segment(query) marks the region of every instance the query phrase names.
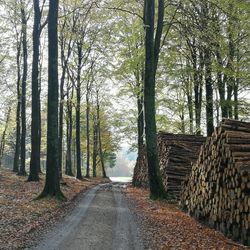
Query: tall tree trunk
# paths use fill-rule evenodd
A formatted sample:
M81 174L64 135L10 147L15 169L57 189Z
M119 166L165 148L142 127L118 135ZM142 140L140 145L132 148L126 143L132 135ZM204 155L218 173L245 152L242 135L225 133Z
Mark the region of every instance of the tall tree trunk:
M199 122L197 121L198 117L197 111L198 113L199 97L199 86L200 82L198 80L197 60L197 55L196 42L194 38L193 40L193 48L191 50L192 63L193 73L194 91L194 102L195 116L196 134L198 130L199 131L200 131L200 127L197 126Z
M72 149L73 160L72 161L73 171L75 174L77 170L76 167L76 143L73 143L72 145L73 149L72 147L73 151ZM75 138L74 139L75 141Z
M215 41L215 53L218 67L217 72L217 86L220 98L219 101L221 112L222 119L223 118L227 118L227 107L225 97L225 82L223 79L223 61L221 53L221 46L219 42ZM217 14L215 14L215 33L220 35L221 31L219 15Z
M41 17L41 13L39 4L39 0L33 0L34 10L34 16L33 39L33 50L32 73L32 110L31 133L31 152L30 171L28 181L39 181L40 156L40 142L39 135L40 133L39 128L40 119L39 115L40 113L40 109L39 78L39 65L40 43L40 33Z
M202 92L203 72L203 55L200 51L199 55L198 54L198 50L196 46L196 41L194 38L191 50L192 64L193 71L194 91L194 103L195 123L195 133L200 135L201 131L201 114L202 96ZM198 65L198 56L199 56L199 68Z
M159 56L159 52L161 35L163 23L164 11L164 1L159 0L158 12L158 22L156 35L156 39L154 42L154 31L155 9L155 0L145 0L144 2L146 35L145 40L145 50L146 54L145 63L145 74L144 97L144 103L145 121L146 127L145 131L146 135L146 143L148 166L148 171L150 187L150 194L151 198L160 198L165 197L165 193L160 172L158 155L157 142L157 138L156 121L155 117L156 113L155 106L155 77L157 68L157 64Z
M70 88L68 85L67 90L67 144L66 161L65 174L71 176L73 176L72 167L72 151L71 147L72 143L72 132L73 128L72 109L72 100L74 88L72 88L71 93L70 95Z
M17 67L17 99L16 118L16 134L15 151L14 155L13 172L15 172L17 173L19 169L20 151L20 138L21 130L20 121L21 103L21 94L20 90L21 76L21 65L20 61L21 53L21 42L17 41L17 55L16 59Z
M59 174L61 179L62 177L62 168L63 160L62 162L63 154L63 123L64 99L64 86L66 71L66 67L63 67L62 70L62 74L60 84L60 97L59 114ZM61 50L63 49L62 47ZM63 53L62 51L61 53Z
M39 127L38 125L39 131L39 145L38 143L39 147L39 156L40 158L38 168L38 172L41 173L42 173L41 166L41 142L42 132L41 117L41 71L42 65L40 65L40 69L39 84L39 103L38 101L39 105Z
M238 92L240 79L238 77L235 82L234 89L234 118L235 120L239 120L239 114L238 101L239 103L238 96Z
M193 99L191 93L191 91L187 96L188 103L189 117L189 133L191 134L195 133L193 131Z
M55 197L59 199L63 199L65 198L60 189L59 167L58 165L59 161L58 148L59 150L58 143L58 86L58 34L57 30L58 16L58 10L59 0L50 0L49 3L48 26L48 47L49 51L48 60L48 102L47 125L47 150L46 173L46 180L44 189L39 198L50 196Z
M233 34L235 31L235 24L233 16L234 15L234 11L233 4L231 3L229 3L230 13L229 12L228 31L228 41L229 39L228 48L229 53L228 58L227 68L229 71L229 76L227 76L227 108L228 116L229 118L233 118L233 107L232 103L233 91L235 84L235 70L234 65L235 49L234 34Z
M66 19L65 21L62 28L60 40L61 53L61 57L62 73L60 81L60 101L59 122L59 164L60 178L62 178L63 155L63 131L64 123L63 125L64 105L64 99L65 95L64 91L64 87L66 75L69 59L70 58L73 46L72 43L72 35L70 36L69 41L67 47L67 53L65 53L66 47L66 39L64 36L64 30L66 23ZM70 170L65 169L67 170L65 172L70 173L67 175L71 175L72 171L71 162L71 151L70 153ZM74 21L73 25L73 29L75 27L76 21ZM67 155L68 151L67 149L66 158L67 160ZM72 109L71 111L71 117L72 115ZM72 132L71 134L71 138L72 140ZM66 161L66 167L68 163ZM68 134L68 129L67 132Z
M20 2L21 6L21 10L22 30L22 37L23 57L23 71L22 80L21 107L21 163L18 175L27 175L25 167L26 155L26 88L27 82L28 62L28 58L27 37L27 19L24 4L22 0Z
M200 49L199 54L199 61L198 78L199 83L198 86L198 95L197 112L196 122L197 128L196 134L199 135L201 134L201 114L202 110L203 94L203 88L204 72L203 74L205 62L204 61L204 55L202 49Z
M86 177L89 178L90 176L90 123L89 119L90 113L90 109L89 94L90 90L89 89L89 84L88 82L86 97L86 128L87 144L87 152L86 173Z
M10 119L11 111L11 105L8 109L6 116L5 126L4 129L1 140L0 147L0 169L2 166L2 161L4 153L6 141L6 135L8 128Z
M138 65L138 68L136 76L137 98L137 113L138 111L137 120L137 129L138 133L137 137L138 155L140 155L144 145L144 118L143 101L144 103L143 94L144 73L144 69Z
M220 118L220 100L219 95L217 90L215 88L215 98L216 98L215 102L216 116L216 126L219 126Z
M220 99L220 103L222 118L227 118L227 107L225 97L225 82L223 80L222 73L223 65L223 61L219 49L220 51L219 45L217 45L216 53L217 61L219 68L217 74L217 83Z
M239 71L240 71L239 67L240 59L239 49L237 49L237 63L236 78L234 88L234 119L238 120L239 118L239 109L238 104L239 106L238 94L240 82Z
M207 130L207 135L210 136L211 136L214 130L214 126L213 107L213 95L212 76L212 70L211 53L210 48L205 48L205 76L206 94L206 112Z
M101 164L102 172L102 176L103 178L107 178L105 167L103 151L102 146L101 128L100 113L100 107L98 93L97 94L97 133L99 145L99 153Z
M98 124L98 130L99 146L99 151L101 164L102 172L102 176L103 178L107 178L105 167L104 158L102 147L102 143L101 132L100 124Z
M91 73L90 78L92 78L87 81L86 92L86 134L87 140L86 144L87 149L86 170L86 177L89 178L90 176L90 97L92 84L93 78L93 74L94 60L91 64Z
M235 84L235 80L234 76L231 75L227 77L227 108L228 116L229 118L233 118L233 108L232 101L233 91ZM231 46L231 50L230 54L232 54L229 56L228 69L230 69L230 74L233 74L233 59L232 50L233 48Z
M184 134L186 133L185 122L185 121L184 106L183 108L182 106L180 118L181 120L181 133Z
M77 179L82 179L81 162L81 136L80 125L81 99L81 78L82 58L82 43L80 42L77 43L78 55L78 60L77 79L76 93L77 97L76 114L76 144L77 170L77 176L76 174Z
M193 134L193 117L194 119L193 110L193 103L192 88L193 90L192 86L192 82L190 80L190 76L187 76L186 82L185 86L186 84L186 91L187 101L189 117L189 133L192 134ZM187 59L187 65L189 65L189 61ZM185 128L185 122L183 119L184 125ZM184 113L184 110L183 111ZM183 115L184 117L184 114Z
M203 44L204 55L205 77L206 100L206 112L207 136L211 136L214 130L214 126L213 107L213 91L212 70L212 60L211 43L208 37L210 35L208 34L204 34L202 38L203 40L204 46ZM201 4L201 25L204 31L205 30L209 30L210 26L209 24L210 18L209 8L209 4L208 2L204 0Z
M138 134L138 149L140 153L144 145L144 117L143 102L144 102L142 94L139 96L137 96L137 104L138 116L137 120Z
M138 68L137 73L135 76L137 80L137 85L136 83L137 91L137 136L137 146L138 148L137 161L135 162L140 163L139 159L143 152L144 144L144 112L143 105L144 101L143 94L144 88L143 90L144 82L144 69L143 65L138 65ZM133 180L133 185L136 186L136 184ZM143 166L139 166L140 168Z
M97 124L96 117L94 117L93 126L93 166L92 164L93 172L93 177L96 177L97 175L96 176L97 160L97 149L98 141L97 128Z

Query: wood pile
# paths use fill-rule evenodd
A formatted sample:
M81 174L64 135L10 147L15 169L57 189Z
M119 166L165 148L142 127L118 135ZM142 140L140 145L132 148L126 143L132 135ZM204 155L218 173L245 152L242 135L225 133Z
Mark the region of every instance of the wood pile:
M250 123L224 119L218 128L216 128L213 134L202 147L197 161L192 167L192 171L189 177L184 183L180 203L183 209L187 210L194 217L203 221L216 229L221 231L229 237L241 242L246 245L250 245Z
M163 182L166 191L172 194L177 198L179 198L182 182L185 180L186 176L190 174L191 170L191 163L196 161L198 157L201 145L205 142L206 138L202 136L191 135L179 134L172 134L168 133L160 132L158 136L158 143L161 174L162 174Z
M148 172L148 168L146 154L146 150L147 149L143 148L142 152L139 154L137 159L136 164L134 169L133 180L132 179L133 186L138 187L148 188L149 187Z
M162 132L158 133L158 143L160 166L164 186L166 191L178 198L181 190L181 183L191 171L191 163L196 161L198 157L201 145L205 142L206 138L202 136L189 135L181 134L173 134ZM149 187L148 178L148 174L146 154L145 148L142 153L138 158L134 172L133 180L133 184L138 187Z

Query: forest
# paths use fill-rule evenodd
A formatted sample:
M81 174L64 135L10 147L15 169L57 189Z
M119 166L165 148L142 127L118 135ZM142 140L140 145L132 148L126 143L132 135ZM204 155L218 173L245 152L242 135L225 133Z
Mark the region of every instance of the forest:
M59 163L68 174L72 174L72 166L76 170L84 161L88 177L90 167L96 166L93 161L102 162L99 157L106 161L112 162L120 141L126 140L134 149L143 144L143 116L144 46L143 1L119 2L61 1L59 7L58 31L59 129ZM200 1L168 1L160 7L163 17L160 38L155 44L158 50L156 77L156 121L158 130L195 134L211 134L214 128L223 117L247 120L249 111L248 98L248 29L249 6L243 1L211 1L207 3ZM1 80L1 161L7 162L13 170L25 175L30 165L39 170L46 157L47 91L48 51L47 44L48 2L16 1L1 1ZM142 141L137 141L137 131ZM35 172L31 179L38 179Z
M236 162L230 151L248 152L248 134L237 134L250 132L250 125L239 122L249 121L250 111L250 51L250 7L248 1L240 0L131 0L127 1L119 0L0 0L0 75L0 183L5 186L2 177L11 174L26 183L38 183L43 186L32 199L39 200L46 197L53 197L66 202L68 192L64 192L69 177L73 177L82 182L108 181L107 171L116 167L117 152L127 146L138 155L134 178L138 174L149 190L148 196L154 200L164 199L173 200L173 194L166 189L165 184L169 174L162 174L162 162L167 165L173 158L173 170L180 180L184 175L178 168L190 174L192 163L199 159L195 166L199 170L213 161L205 156L219 157L220 153L226 156L227 160L217 158L221 169ZM242 243L250 245L250 208L249 189L247 184L250 180L246 178L242 193L237 197L246 203L244 223L248 225ZM174 140L182 140L182 150L191 147L193 151L181 151L172 144ZM240 147L228 147L223 144L230 144L230 136L234 136L234 144L245 144ZM250 156L244 160L244 177L249 162ZM194 197L186 190L184 202ZM222 183L217 174L209 185L214 182ZM142 180L137 181L138 186L133 179L133 185L142 187ZM179 138L170 136L166 133L181 134ZM237 236L241 229L234 229L232 234ZM231 179L231 174L225 173L225 180ZM189 138L194 138L193 144L189 143ZM205 141L204 147L199 152L200 147ZM178 196L182 187L178 186ZM212 138L208 143L205 137ZM170 156L169 146L173 148ZM218 204L223 202L218 197Z

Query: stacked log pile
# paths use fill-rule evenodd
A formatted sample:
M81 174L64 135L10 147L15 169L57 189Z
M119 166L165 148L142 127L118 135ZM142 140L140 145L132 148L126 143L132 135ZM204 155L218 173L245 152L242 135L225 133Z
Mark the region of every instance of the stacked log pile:
M134 170L133 179L132 181L133 185L133 186L138 187L148 188L149 187L148 172L148 168L146 154L146 150L144 147L141 152L138 156Z
M180 205L193 216L207 223L235 240L240 241L244 244L250 245L250 123L243 122L225 119L221 123L219 127L215 129L213 134L202 147L197 161L192 167L192 171L188 179L184 182L182 191Z
M205 142L206 138L202 136L191 135L179 134L172 134L168 133L160 132L158 136L159 157L160 161L160 167L164 186L166 191L172 194L177 198L179 198L182 182L185 180L186 176L190 174L191 170L191 163L196 161L198 157L201 145Z
M164 186L166 191L172 194L178 199L181 189L181 184L185 177L190 174L191 170L191 162L195 162L197 159L199 154L200 146L205 142L205 138L202 136L189 135L181 134L173 134L162 132L158 133L158 143L160 166ZM142 153L138 158L134 172L133 180L133 184L138 187L149 187L148 178L148 174L146 154L145 148Z

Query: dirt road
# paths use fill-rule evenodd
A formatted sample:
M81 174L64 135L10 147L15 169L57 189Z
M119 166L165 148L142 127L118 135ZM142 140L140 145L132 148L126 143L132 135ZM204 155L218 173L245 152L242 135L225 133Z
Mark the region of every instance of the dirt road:
M102 184L88 191L84 196L76 208L61 222L58 225L45 235L43 240L35 247L31 249L35 250L96 250L140 250L144 248L139 234L139 230L134 218L126 203L122 190L125 184L119 183L111 183L109 184Z

